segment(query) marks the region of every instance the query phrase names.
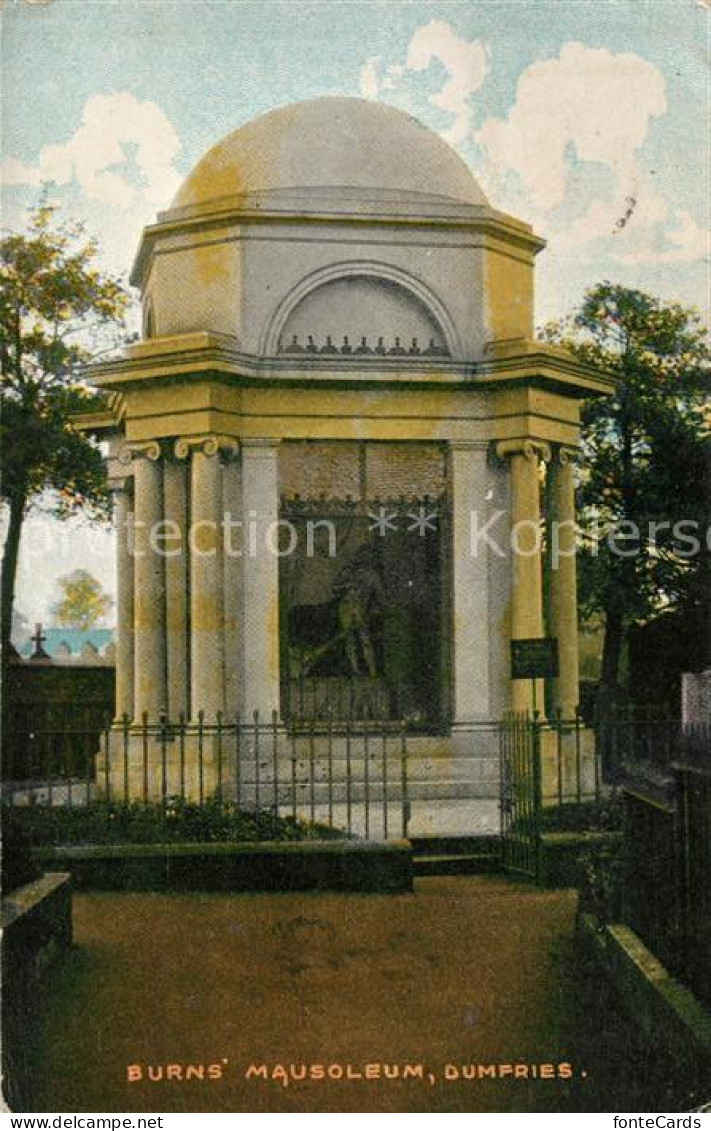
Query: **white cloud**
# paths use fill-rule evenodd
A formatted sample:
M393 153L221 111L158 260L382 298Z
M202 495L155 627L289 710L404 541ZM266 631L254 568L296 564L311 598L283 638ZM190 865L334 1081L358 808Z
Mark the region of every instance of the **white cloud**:
M471 96L481 88L487 73L489 64L489 49L479 40L468 41L459 37L449 24L440 20L433 20L415 31L408 45L405 65L395 63L383 68L382 56L370 56L361 68L359 79L361 96L376 100L384 91L396 91L405 83L408 73L423 73L435 62L440 62L448 75L442 87L428 98L430 103L451 116L453 120L448 129L442 132L442 137L451 144L456 145L466 140L471 131L472 117Z
M643 228L636 231L630 224L629 233L613 250L613 256L621 262L629 264L678 264L708 260L711 253L711 232L699 224L688 210L668 210L668 223L654 228Z
M66 142L43 147L36 166L24 164L11 156L2 163L4 184L38 185L44 181L53 181L59 185L77 184L87 199L122 209L130 208L140 199L153 206L166 206L182 180L174 164L180 146L178 135L161 108L152 101L140 101L127 91L109 95L93 95L85 104L80 125Z
M372 56L366 60L361 69L359 79L361 97L372 100L377 98L380 87L380 80L379 75L381 63L381 56Z
M633 53L614 53L573 42L563 45L559 57L530 65L519 78L515 103L505 118L489 118L475 136L486 156L488 176L503 186L513 172L525 197L516 203L548 238L555 253L605 254L622 264L695 262L708 256L708 234L689 212L675 208L641 169L640 154L655 120L667 111L665 78L655 65ZM601 189L600 170L607 174L607 184Z
M433 61L438 61L445 67L448 77L442 88L429 98L430 103L453 116L452 125L442 136L452 144L458 144L467 138L471 129L472 119L471 96L481 88L488 70L489 53L485 44L478 40L468 41L459 37L448 23L440 20L435 20L417 29L409 44L407 52L407 68L415 73L425 71Z
M564 202L572 173L571 150L581 162L598 162L612 170L620 184L629 184L635 180L637 153L646 140L652 120L666 112L665 79L654 65L634 53L615 54L605 49L593 49L575 41L564 45L558 58L536 63L524 70L518 81L516 101L506 119L488 119L475 137L498 172L514 171L526 188L535 208L545 214Z

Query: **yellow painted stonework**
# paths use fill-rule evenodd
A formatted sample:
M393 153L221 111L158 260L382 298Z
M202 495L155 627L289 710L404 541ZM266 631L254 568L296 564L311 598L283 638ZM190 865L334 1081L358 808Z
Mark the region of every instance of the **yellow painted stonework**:
M512 248L507 248L504 241L498 241L485 252L485 290L488 328L493 341L510 337L528 339L533 336L533 255L521 253Z

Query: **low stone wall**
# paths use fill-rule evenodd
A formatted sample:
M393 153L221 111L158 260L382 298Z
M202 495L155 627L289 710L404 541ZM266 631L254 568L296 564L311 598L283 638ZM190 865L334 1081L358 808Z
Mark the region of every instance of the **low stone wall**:
M638 1026L642 1036L657 1050L661 1047L682 1066L688 1078L697 1077L700 1086L708 1088L711 1077L711 1017L691 991L677 981L646 947L632 929L622 924L611 924L601 927L592 915L584 913L578 919L578 937L585 950L612 980L624 1009Z
M385 843L337 841L304 841L298 842L222 843L155 845L127 845L45 848L36 852L35 857L44 865L60 866L71 874L74 887L81 889L147 891L161 890L242 892L251 891L308 891L407 892L412 890L413 877L412 848L408 841L393 841Z
M35 1029L41 1019L52 971L72 944L71 896L70 877L65 873L48 873L40 878L18 888L2 901L0 920L2 931L3 1032L3 1072L5 1097L11 1109L17 1111L27 1110L25 1103L33 1070L32 1061Z

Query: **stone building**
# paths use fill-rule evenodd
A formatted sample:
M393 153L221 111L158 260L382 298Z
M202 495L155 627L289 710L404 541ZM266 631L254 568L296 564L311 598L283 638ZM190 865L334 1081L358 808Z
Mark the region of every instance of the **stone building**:
M580 400L610 390L606 377L533 337L534 260L545 244L528 225L493 208L462 159L436 135L396 108L350 98L321 98L269 112L224 138L195 166L170 206L143 234L132 277L143 298L143 337L120 358L92 368L92 380L112 395L108 412L87 422L110 437L110 472L118 530L117 715L215 720L277 712L285 724L299 715L406 717L423 731L454 739L461 727L533 705L531 683L510 679L510 640L548 635L558 638L561 674L548 690L548 701L569 716L578 698L575 560L568 554L551 573L545 610L542 559L533 534L541 522L541 487L545 483L548 518L563 523L561 540L570 543Z

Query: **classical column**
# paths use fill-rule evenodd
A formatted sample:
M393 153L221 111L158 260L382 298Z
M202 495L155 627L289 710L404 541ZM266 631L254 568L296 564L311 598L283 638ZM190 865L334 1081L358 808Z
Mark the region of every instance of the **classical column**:
M173 720L189 713L189 697L188 674L189 670L188 639L188 561L187 464L185 460L166 460L164 467L164 540L166 596L167 699L168 716Z
M242 616L243 612L243 560L244 534L242 526L242 490L241 467L239 460L239 448L236 443L232 449L224 451L222 474L222 493L225 527L223 573L224 601L224 658L225 680L225 712L228 720L233 720L242 708L244 653Z
M128 487L128 480L124 479L111 485L113 504L114 527L116 532L117 601L116 682L116 719L133 718L134 710L134 560L132 555L133 537L133 513Z
M192 445L189 545L190 549L190 709L193 720L203 710L207 723L214 723L218 712L224 712L224 678L222 565L222 520L221 471L218 440L211 437ZM186 443L179 441L175 448L179 457L187 451Z
M279 511L278 476L278 440L242 440L242 489L244 532L243 565L243 620L244 666L243 711L250 714L258 710L261 718L268 719L280 705L279 642L279 594L278 523Z
M159 443L154 442L132 448L134 475L134 660L135 665L134 702L134 717L140 721L144 711L153 722L166 706L165 587L164 559L160 552L160 540L156 537L163 515L162 464Z
M526 440L512 440L499 443L496 453L502 458L508 458L510 465L511 489L511 539L512 577L510 635L512 640L543 637L543 623L540 485L539 467L541 459L550 459L550 450L547 444ZM513 680L511 700L513 710L531 710L534 705L534 689L530 680ZM543 680L538 680L535 687L535 706L541 712L544 707Z
M574 485L574 464L577 454L576 449L559 447L548 466L548 496L550 527L549 563L550 568L549 631L558 640L559 676L552 686L552 706L566 719L573 718L579 701L579 674L576 576L576 539Z
M491 633L488 582L489 546L486 538L480 538L477 533L487 525L487 456L489 445L487 441L463 441L450 443L450 471L452 498L453 570L453 725L490 718L489 638Z

